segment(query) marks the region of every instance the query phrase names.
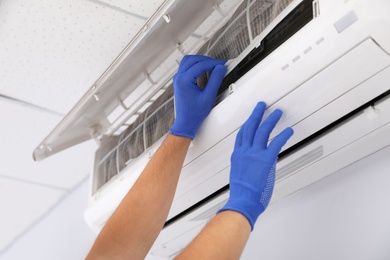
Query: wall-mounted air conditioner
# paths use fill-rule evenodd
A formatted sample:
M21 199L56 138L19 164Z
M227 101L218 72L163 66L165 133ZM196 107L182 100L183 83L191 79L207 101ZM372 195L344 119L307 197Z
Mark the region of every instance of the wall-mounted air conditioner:
M259 100L266 101L269 112L279 107L285 113L272 138L287 126L293 126L295 133L282 152L277 165L277 182L273 201L284 197L389 144L390 114L388 100L390 77L390 2L385 0L370 1L366 0L289 0L207 1L191 1L178 0L166 2L147 23L149 29L142 30L75 107L34 152L34 157L39 160L79 142L93 138L100 144L95 156L95 164L91 179L90 205L85 214L86 221L95 231L99 231L137 178L162 141L174 119L172 78L184 53L199 53L230 60L229 67L214 108L201 127L187 154L172 207L169 214L166 227L151 251L150 257L173 257L196 232L188 234L184 226L198 230L208 217L193 220L195 211L201 213L209 205L219 207L227 195L231 154L236 133ZM172 242L174 236L182 236L183 240ZM207 75L199 80L199 86L204 84Z

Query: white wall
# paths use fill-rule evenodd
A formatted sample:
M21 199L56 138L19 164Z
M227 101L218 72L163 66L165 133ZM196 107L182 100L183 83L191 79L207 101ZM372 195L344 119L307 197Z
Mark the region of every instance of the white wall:
M88 180L85 180L56 207L48 214L31 228L21 237L7 250L0 256L2 260L36 259L43 260L57 260L84 259L94 241L96 236L87 226L83 218L83 214L84 210L87 206L87 202Z
M390 259L390 146L380 151L355 163L312 185L270 206L264 214L260 216L241 259L247 260L262 259L272 260L277 259L297 259L301 260L310 259L337 259L350 260L370 259L380 260Z

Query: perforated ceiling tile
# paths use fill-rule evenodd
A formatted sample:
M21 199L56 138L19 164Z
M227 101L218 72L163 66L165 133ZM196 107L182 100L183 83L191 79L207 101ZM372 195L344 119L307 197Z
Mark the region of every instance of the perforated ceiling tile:
M66 114L119 54L146 21L116 9L90 1L71 0L67 1L57 0L24 1L2 0L0 11L0 75L0 94L7 95L23 100Z
M1 140L0 151L1 164L0 165L0 177L4 177L27 181L65 189L69 189L73 187L87 176L92 167L93 158L96 145L91 141L72 148L40 162L33 161L32 152L40 142L55 126L61 120L60 116L51 114L43 111L0 98L0 120L1 124L0 131Z
M22 182L20 182L0 177L0 204L2 208L1 210L0 233L0 254L16 239L35 222L53 207L65 193L64 191Z

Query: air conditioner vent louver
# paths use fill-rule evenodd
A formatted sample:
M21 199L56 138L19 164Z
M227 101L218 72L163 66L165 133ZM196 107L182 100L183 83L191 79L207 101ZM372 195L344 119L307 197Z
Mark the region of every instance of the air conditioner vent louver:
M281 168L277 171L277 181L278 181L292 174L300 169L312 163L323 156L324 152L324 150L323 146L320 146L316 148L303 155L290 163Z

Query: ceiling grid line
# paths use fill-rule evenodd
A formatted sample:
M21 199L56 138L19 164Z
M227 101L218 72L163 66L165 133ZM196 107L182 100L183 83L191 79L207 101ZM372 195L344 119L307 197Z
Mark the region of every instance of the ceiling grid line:
M103 6L122 13L144 20L146 20L149 18L144 16L143 16L136 13L131 12L123 9L119 7L106 3L102 1L96 0L87 0L89 1L96 4Z
M53 185L42 183L37 182L29 180L13 177L1 174L0 173L0 178L11 180L19 182L23 182L24 183L42 187L54 189L64 191L66 192L72 190L70 189L69 189Z
M65 114L52 110L48 108L42 107L38 105L25 101L19 99L4 95L0 94L0 100L3 99L5 99L12 102L33 108L33 109L37 109L43 112L63 117Z
M42 215L38 218L27 228L17 236L4 248L0 251L0 257L14 245L27 233L40 223L58 207L70 194L82 185L87 181L89 180L89 176L85 178L71 189L64 193L64 194L57 202L57 203L48 208L48 210Z

